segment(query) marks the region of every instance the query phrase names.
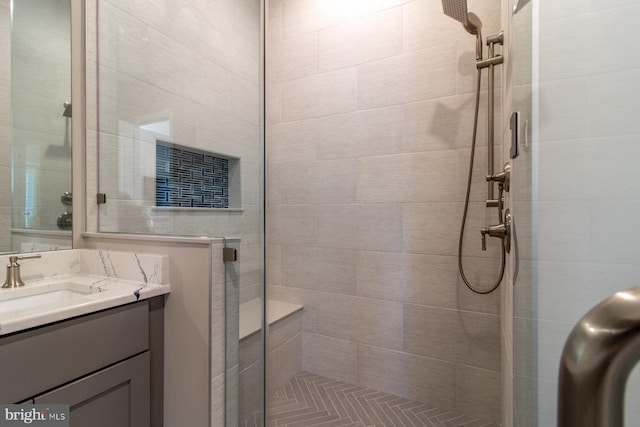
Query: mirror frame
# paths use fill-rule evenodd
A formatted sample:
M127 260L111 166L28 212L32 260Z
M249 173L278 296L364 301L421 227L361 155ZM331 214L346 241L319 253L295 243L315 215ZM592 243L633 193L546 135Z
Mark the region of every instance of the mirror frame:
M73 120L71 120L71 191L80 197L73 197L72 204L73 220L69 244L73 249L83 247L83 233L86 228L86 187L85 182L86 172L86 66L86 27L85 23L86 17L85 0L70 0L70 12L71 95L70 100L72 104L76 104L78 108L74 105ZM13 247L12 236L10 232L9 237L11 246ZM15 0L9 0L11 10ZM13 212L12 214L10 228L13 228ZM12 248L9 253L19 253ZM13 189L11 189L11 198L13 201ZM11 206L14 209L12 201Z

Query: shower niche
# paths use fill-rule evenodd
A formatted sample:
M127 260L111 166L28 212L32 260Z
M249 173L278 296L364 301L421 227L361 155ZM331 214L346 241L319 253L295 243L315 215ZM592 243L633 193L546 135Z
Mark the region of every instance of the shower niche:
M241 208L239 176L240 162L239 158L234 158L158 140L156 144L155 155L156 172L155 177L155 206L163 208L189 208L220 209Z

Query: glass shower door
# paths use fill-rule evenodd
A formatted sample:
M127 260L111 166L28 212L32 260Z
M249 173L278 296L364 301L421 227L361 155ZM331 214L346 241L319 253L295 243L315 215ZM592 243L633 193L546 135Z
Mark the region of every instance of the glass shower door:
M521 155L514 162L515 183L514 204L520 252L520 273L513 290L514 426L556 426L557 377L560 357L565 340L576 322L596 304L615 292L640 285L640 229L635 225L640 214L640 169L638 165L640 126L636 116L640 108L640 58L627 52L638 50L633 40L639 40L640 3L633 1L612 2L600 1L560 2L549 0L528 2L511 17L514 64L512 77L514 110L523 112ZM640 426L640 388L636 374L628 382L625 426Z

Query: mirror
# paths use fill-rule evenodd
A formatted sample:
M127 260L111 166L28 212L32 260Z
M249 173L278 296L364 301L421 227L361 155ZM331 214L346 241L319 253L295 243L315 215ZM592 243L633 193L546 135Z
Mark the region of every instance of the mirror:
M0 163L0 251L32 252L71 248L71 115L71 57L70 0L0 0L0 56L0 99Z

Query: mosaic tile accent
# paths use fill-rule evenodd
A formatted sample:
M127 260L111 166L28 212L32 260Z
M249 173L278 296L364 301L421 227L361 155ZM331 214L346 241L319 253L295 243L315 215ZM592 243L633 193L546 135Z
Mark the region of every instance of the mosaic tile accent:
M156 206L207 208L229 208L229 161L223 158L190 150L186 148L163 142L157 140L156 145Z
M268 427L317 427L344 426L365 427L369 426L384 427L501 427L497 423L468 416L374 390L341 382L306 372L300 372L282 387L271 393L268 398ZM244 423L245 427L253 427L258 419L255 415Z

